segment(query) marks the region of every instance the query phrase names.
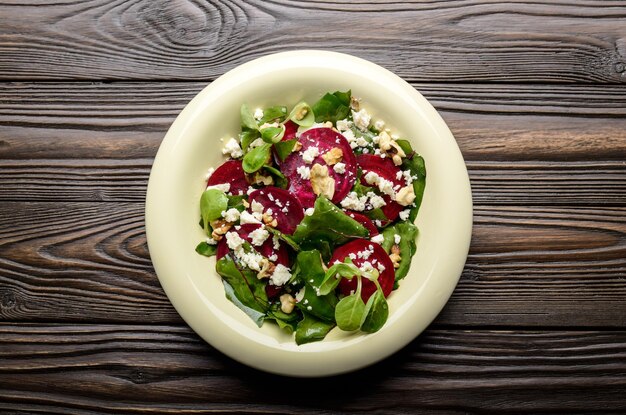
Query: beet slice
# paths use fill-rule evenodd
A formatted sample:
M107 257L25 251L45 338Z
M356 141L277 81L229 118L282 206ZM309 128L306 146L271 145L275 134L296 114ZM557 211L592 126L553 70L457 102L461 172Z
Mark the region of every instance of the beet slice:
M255 250L265 257L269 257L276 253L278 260L273 262L277 264L281 264L288 267L289 261L289 257L287 249L281 241L280 246L276 251L273 246L273 238L271 233L267 240L260 246L252 246ZM253 242L250 236L250 233L262 226L259 224L251 224L249 223L241 225L237 230L235 226L231 230L237 232L241 238L250 243ZM217 261L229 253L230 249L227 244L226 237L223 237L218 243L216 253Z
M360 213L351 211L346 211L345 213L352 218L363 225L370 233L370 238L375 236L379 234L379 231L370 218Z
M296 133L299 127L296 123L290 120L284 124L285 130L283 137L280 141L287 141L291 139L296 138Z
M362 266L366 261L371 263L375 269L380 264L384 265L384 269L379 276L378 281L386 298L390 294L393 289L395 274L393 264L389 256L382 247L378 244L365 239L356 239L336 248L330 261L331 266L336 261L342 262L351 254L357 255L352 261L358 267ZM376 290L376 285L371 281L362 277L362 289L361 294L363 301L367 302L369 298ZM344 278L340 281L339 288L340 292L345 295L350 295L350 292L356 290L357 286L357 279L348 280ZM368 258L360 258L357 253L366 251L370 252Z
M249 202L251 206L254 200L264 206L264 213L268 209L272 209L272 215L277 221L276 229L286 234L293 234L297 226L304 217L304 212L301 204L299 200L286 190L271 186L267 186L253 192L249 196Z
M313 207L317 195L313 191L309 179L303 179L296 169L302 166L311 167L315 164L328 165L321 156L335 147L342 149L343 156L341 162L345 164L345 173L336 173L333 166L328 166L329 174L335 181L335 192L331 202L336 204L346 197L352 188L356 179L356 158L347 140L339 133L329 128L315 128L304 132L299 136L299 141L302 145L301 150L292 153L280 164L282 172L290 181L288 190L298 198L304 208ZM311 147L318 147L319 155L313 159L311 164L304 163L302 154Z
M362 175L360 180L363 185L372 187L365 180L365 175L371 171L383 178L390 181L394 184L394 188L399 185L402 189L406 184L403 178L397 179L397 173L401 171L393 162L390 158L381 158L380 156L368 154L362 154L357 157L357 162L362 171ZM381 209L389 221L394 221L402 210L405 208L396 202L391 200L391 197L387 195L382 196L386 203Z
M234 195L241 195L245 194L249 186L248 182L247 182L245 173L242 167L242 162L238 160L228 160L218 167L209 178L207 182L207 186L217 185L227 183L231 184L229 192Z

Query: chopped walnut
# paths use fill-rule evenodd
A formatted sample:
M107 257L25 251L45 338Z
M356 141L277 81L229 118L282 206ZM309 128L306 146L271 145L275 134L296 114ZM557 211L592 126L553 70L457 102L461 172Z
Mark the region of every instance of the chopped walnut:
M301 142L300 141L296 141L294 145L293 150L294 152L297 151L301 150L303 146Z
M333 127L333 123L331 121L327 121L322 125L326 128L331 128Z
M343 152L339 147L335 147L333 148L332 148L324 154L321 156L328 165L333 165L341 161L343 157Z
M394 268L399 268L400 262L401 261L400 250L399 246L396 244L394 244L391 249L391 253L390 256L389 256L393 264Z
M274 264L264 257L261 263L261 269L257 275L258 280L259 279L268 278L273 274L276 267L275 264Z
M210 224L213 229L212 235L211 235L213 239L218 241L222 239L223 235L227 233L234 224L234 223L221 219L217 219L219 220L212 221Z
M350 106L352 110L357 111L361 110L360 109L360 103L359 99L353 96L351 96Z
M335 191L335 182L334 178L330 177L329 174L328 168L326 165L314 164L310 171L310 179L311 185L313 190L316 195L325 195L329 200L333 198Z
M265 176L258 172L255 172L252 178L252 184L262 184L266 186L272 185L274 182L273 177L268 175L269 176Z
M278 223L276 218L275 218L271 215L265 212L262 215L262 220L265 225L273 227L276 227Z
M400 146L396 143L386 131L382 131L379 135L379 138L378 142L381 152L386 153L390 157L391 157L395 165L397 166L402 164L402 158L407 156L406 155Z
M407 206L411 204L415 200L416 196L414 192L414 188L412 184L410 184L400 189L396 194L396 202L402 206Z
M296 120L300 120L304 119L307 115L309 111L308 110L304 105L303 107L301 107L295 115Z
M285 293L287 294L284 294L279 297L281 304L281 309L284 313L289 314L293 311L295 305L295 301L294 297L290 294Z
M242 202L243 206L246 208L250 207L250 205L246 199L243 199Z

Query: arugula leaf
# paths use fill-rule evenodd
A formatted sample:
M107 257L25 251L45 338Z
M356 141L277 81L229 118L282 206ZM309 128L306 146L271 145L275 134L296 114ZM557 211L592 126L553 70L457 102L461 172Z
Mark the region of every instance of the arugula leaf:
M368 300L363 313L363 318L361 322L361 330L365 332L373 333L381 329L387 320L389 312L388 304L381 289L378 289Z
M288 185L288 180L281 171L271 166L266 165L262 167L267 173L273 177L275 186L284 189L286 189Z
M348 331L353 331L359 329L365 309L365 305L361 297L360 290L357 290L357 292L340 300L335 309L335 318L338 326L341 330Z
M258 125L252 113L245 103L241 105L240 110L241 123L242 127L246 127L253 130L258 130Z
M350 113L350 103L351 91L341 92L336 90L333 94L327 93L317 102L312 107L315 117L315 121L319 122L331 121L335 124L337 120L345 119Z
M245 172L250 174L255 172L265 165L269 161L270 157L271 149L271 144L266 143L262 145L253 149L246 154L243 159L242 166Z
M286 119L287 113L287 107L283 106L274 106L263 109L263 116L258 122L259 126L269 122L282 122Z
M304 127L308 127L312 126L315 121L315 115L313 111L309 105L304 102L300 102L294 107L289 115L289 119L295 123L299 125Z
M216 254L217 249L217 245L210 245L204 241L199 243L195 249L196 252L200 254L205 256L210 257Z
M296 330L295 339L297 344L300 345L307 343L323 340L330 331L331 329L335 327L335 323L321 320L303 311L304 318L298 324Z
M394 242L394 235L396 234L400 235L401 239L399 244L401 260L400 259L399 267L395 271L395 280L398 281L404 278L408 273L410 266L412 257L416 251L416 238L418 234L418 229L412 222L400 222L385 229L383 233L384 240L382 246L388 254L389 253Z
M269 307L268 299L265 290L265 283L257 278L254 271L239 268L230 255L226 255L217 262L216 269L223 281L227 298L241 309L260 327L262 324Z
M325 242L327 243L329 247L342 244L353 238L366 237L369 235L369 231L361 224L348 216L324 196L319 196L315 202L313 215L307 215L297 227L292 237L295 242L301 245L305 244L308 246Z
M205 232L208 234L208 227L210 222L221 217L221 212L227 209L228 199L225 193L218 189L208 189L203 192L200 201L200 210Z
M289 140L281 141L274 143L274 147L278 156L281 161L283 161L292 153L296 143L298 140L295 138Z
M241 133L239 133L240 144L243 151L247 152L248 148L252 142L261 137L261 135L259 131L255 129L254 130L246 128L243 128Z

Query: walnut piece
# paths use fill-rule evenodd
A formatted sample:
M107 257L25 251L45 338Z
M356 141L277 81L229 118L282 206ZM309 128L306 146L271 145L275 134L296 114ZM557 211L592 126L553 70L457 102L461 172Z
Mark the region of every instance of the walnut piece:
M273 274L276 267L272 262L265 258L261 261L261 269L257 275L258 280L259 279L268 278Z
M210 224L213 229L212 235L211 235L214 240L218 241L222 239L223 235L227 233L234 224L223 219L219 219L214 221L210 222Z
M310 179L311 185L313 190L316 195L324 195L330 200L333 198L335 190L335 182L334 178L330 177L329 174L328 168L326 165L314 164L310 171Z
M394 165L398 166L402 164L402 158L406 157L406 155L400 146L391 137L386 131L382 131L379 135L379 140L378 142L380 150L385 153L391 158L394 163Z
M255 172L252 179L252 184L262 184L266 186L272 185L274 182L273 177L268 175L269 176L265 176L258 172Z
M402 206L407 206L413 203L416 197L414 192L414 188L412 184L410 184L400 189L396 194L396 202Z
M287 294L284 294L279 297L281 304L281 309L284 313L289 314L293 311L295 305L295 301L294 297L290 294L285 293Z
M303 146L301 142L300 141L296 141L295 143L292 151L296 152L297 151L301 150Z
M343 157L343 152L340 148L336 147L333 147L328 151L321 156L328 165L333 165L341 161Z
M399 246L396 244L394 244L391 249L391 253L389 256L393 264L394 268L399 268L401 259Z
M262 215L262 220L265 225L273 227L276 227L278 223L276 218L275 218L271 215L265 212Z

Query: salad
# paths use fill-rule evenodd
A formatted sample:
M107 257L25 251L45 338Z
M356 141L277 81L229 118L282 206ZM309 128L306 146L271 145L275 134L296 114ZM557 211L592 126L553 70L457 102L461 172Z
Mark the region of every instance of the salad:
M200 199L201 225L207 238L198 244L195 251L204 256L216 256L216 270L222 279L226 297L250 317L259 327L266 321L273 322L290 334L294 333L297 345L321 340L335 327L345 331L377 332L385 323L389 314L387 299L407 274L416 248L417 229L414 224L424 192L426 173L423 158L413 150L409 142L394 135L381 119L373 123L371 116L351 93L337 91L325 95L311 106L302 101L290 110L283 105L252 110L245 104L241 106L241 133L225 142L223 152L229 160L207 172L207 186Z

